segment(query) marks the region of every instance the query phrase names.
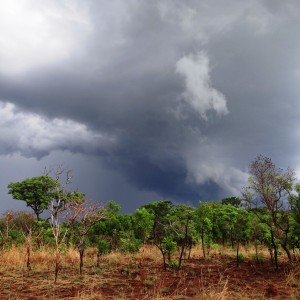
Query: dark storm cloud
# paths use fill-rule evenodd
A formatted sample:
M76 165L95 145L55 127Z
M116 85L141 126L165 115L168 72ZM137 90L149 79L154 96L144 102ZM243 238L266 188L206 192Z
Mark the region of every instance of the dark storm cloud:
M98 161L87 168L102 168L114 171L106 182L106 196L110 186L114 189L115 174L121 174L128 184L127 188L151 192L159 197L188 201L217 198L237 194L247 179L247 164L259 153L275 157L277 163L298 167L299 160L296 152L299 122L296 112L300 109L298 83L300 78L299 43L299 4L295 1L254 1L250 2L232 1L224 3L217 1L90 1L59 2L46 1L44 5L36 7L29 1L18 6L16 0L7 5L1 22L6 26L0 52L0 61L4 62L0 68L0 96L2 113L0 147L1 154L18 153L24 156L41 158L46 155L51 156L54 151L68 151ZM95 185L95 192L101 193L101 186ZM83 164L78 161L71 159L74 164Z

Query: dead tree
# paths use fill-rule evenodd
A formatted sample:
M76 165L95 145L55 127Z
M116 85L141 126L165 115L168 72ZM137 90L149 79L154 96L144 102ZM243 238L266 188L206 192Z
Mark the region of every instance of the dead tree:
M61 220L60 216L62 211L64 211L66 198L65 187L70 183L72 178L71 171L66 171L60 166L56 169L55 178L58 183L64 173L66 174L66 178L63 185L59 184L55 189L53 193L53 198L50 205L49 210L50 216L49 221L52 231L55 243L55 274L54 283L57 283L58 274L61 268L61 260L60 245L64 242L67 231L63 231L62 228Z

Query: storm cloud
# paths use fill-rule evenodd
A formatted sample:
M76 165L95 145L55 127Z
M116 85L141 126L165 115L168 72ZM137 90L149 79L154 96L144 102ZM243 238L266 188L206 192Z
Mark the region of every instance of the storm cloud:
M299 112L300 48L300 4L296 1L219 1L142 1L46 0L41 3L31 0L12 0L2 3L0 13L0 159L2 166L1 185L2 210L10 209L12 202L6 194L8 182L38 175L45 166L66 163L74 172L74 185L96 201L116 200L129 211L149 201L163 198L187 203L238 195L248 178L247 165L258 154L270 156L281 167L291 166L298 172L300 168L299 145L300 125Z

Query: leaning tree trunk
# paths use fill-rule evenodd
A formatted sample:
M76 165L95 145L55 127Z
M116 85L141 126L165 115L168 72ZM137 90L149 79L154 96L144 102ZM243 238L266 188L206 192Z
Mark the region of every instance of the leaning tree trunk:
M292 259L292 258L291 254L289 250L285 244L281 244L282 247L286 253L288 257L289 261L293 260Z

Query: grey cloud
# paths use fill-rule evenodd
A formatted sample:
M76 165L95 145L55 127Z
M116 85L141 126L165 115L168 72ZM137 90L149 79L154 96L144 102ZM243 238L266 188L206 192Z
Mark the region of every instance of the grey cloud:
M19 112L13 104L0 102L0 153L6 155L12 153L20 153L27 157L33 157L40 158L47 155L56 150L68 150L72 152L80 152L92 154L101 149L104 152L114 145L114 137L91 131L83 124L78 123L71 120L61 119L56 118L52 120L44 119L36 114Z
M286 3L254 0L250 2L232 1L224 3L217 1L90 1L75 1L75 6L49 6L49 10L58 13L59 26L47 14L43 17L43 24L50 26L47 32L58 32L59 27L67 23L63 34L71 33L71 40L64 46L65 52L58 57L46 52L43 60L43 46L39 44L40 57L35 61L30 43L25 54L19 48L15 55L18 59L31 56L26 67L14 74L8 71L8 65L0 67L0 99L14 104L16 113L12 118L16 124L11 126L4 122L0 142L1 153L10 153L18 151L24 155L40 157L41 161L62 157L70 152L82 155L80 162L71 161L95 174L97 166L103 169L98 180L102 182L105 172L113 172L105 182L105 195L111 187L113 191L115 178L123 186L122 194L140 195L144 197L161 197L187 201L217 198L237 193L247 178L247 164L259 153L274 157L279 164L299 167L296 153L299 123L297 112L299 108L299 38L299 4L295 0ZM45 125L33 135L28 132L24 135L28 147L19 144L20 129L34 114ZM192 89L188 82L192 68L203 64L203 77L195 75L197 79ZM68 128L59 135L51 136L51 143L45 143L44 137L57 128ZM104 188L96 184L94 188L83 176L82 183L100 194ZM183 58L187 58L191 68L184 68L176 72L176 67ZM78 135L78 130L71 128L75 124L81 127L82 136ZM0 51L0 60L12 55ZM28 1L25 13L31 10L32 1ZM38 11L43 15L44 10L37 6L31 15ZM19 37L26 41L27 30ZM199 53L205 53L202 60L197 60ZM66 151L56 157L54 151ZM17 36L12 25L12 38ZM87 163L88 159L95 161L92 165ZM10 41L10 36L5 34L6 41ZM73 122L69 128L65 122ZM60 120L61 126L53 120ZM58 33L57 39L63 40Z

